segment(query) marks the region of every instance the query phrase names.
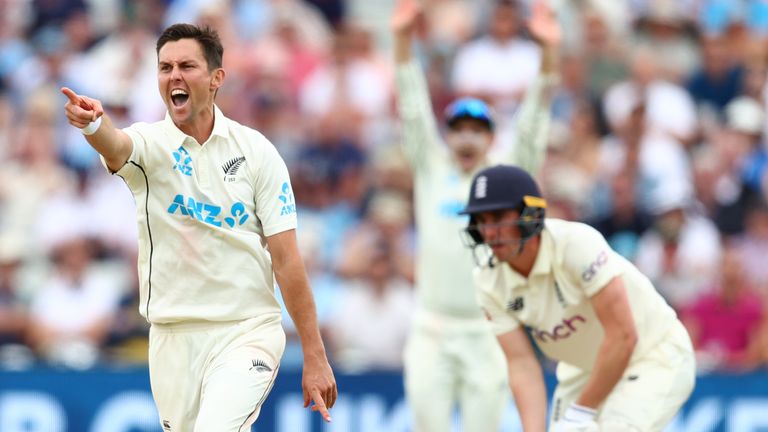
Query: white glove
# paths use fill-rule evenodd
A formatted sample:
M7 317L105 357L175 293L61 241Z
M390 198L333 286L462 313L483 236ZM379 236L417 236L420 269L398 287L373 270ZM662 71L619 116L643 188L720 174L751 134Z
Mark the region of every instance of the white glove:
M595 409L590 408L571 403L560 420L556 422L552 428L551 432L599 432L599 428L595 420L597 413Z

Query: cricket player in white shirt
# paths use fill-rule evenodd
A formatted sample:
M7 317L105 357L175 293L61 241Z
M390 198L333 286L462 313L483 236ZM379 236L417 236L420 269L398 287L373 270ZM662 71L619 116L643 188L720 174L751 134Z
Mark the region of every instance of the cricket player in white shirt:
M454 409L458 407L463 431L494 432L499 430L503 409L508 398L504 357L476 300L472 274L472 255L457 235L466 225L466 218L457 215L463 205L473 174L490 163L488 153L494 138L495 122L488 105L479 99L461 98L448 107L445 120L448 127L445 144L440 136L423 73L411 53L415 23L421 12L421 5L415 0L400 0L391 19L394 36L399 111L403 128L403 145L414 174L416 219L418 240L416 295L418 307L404 353L406 398L413 413L415 432L450 432ZM504 159L521 165L533 172L538 171L544 156L549 126L549 94L556 77L560 29L554 14L540 1L534 9L529 25L530 32L543 49L540 76L528 91L516 121L518 140Z
M471 216L466 233L476 251L479 265L475 273L480 304L485 311L506 357L509 381L525 432L545 431L547 406L544 379L531 341L548 357L558 361L557 374L558 383L553 397L549 431L607 431L614 432L661 431L688 398L695 383L695 359L690 338L673 310L656 291L649 280L629 262L612 250L596 230L585 224L545 218L546 203L532 177L519 167L499 165L481 171L474 177L468 202L462 213Z
M273 145L260 133L226 118L214 103L215 94L224 82L223 48L215 30L178 23L164 30L157 42L159 92L169 110L164 120L152 124L138 123L121 130L114 127L99 101L62 88L68 99L64 109L70 124L81 129L88 142L99 152L107 169L123 178L136 198L139 234L140 313L151 323L149 357L151 386L164 432L249 432L275 380L286 340L273 287L276 280L301 340L304 354L303 387L305 405L320 412L327 422L338 392L318 328L315 307L296 240L296 212L287 169Z

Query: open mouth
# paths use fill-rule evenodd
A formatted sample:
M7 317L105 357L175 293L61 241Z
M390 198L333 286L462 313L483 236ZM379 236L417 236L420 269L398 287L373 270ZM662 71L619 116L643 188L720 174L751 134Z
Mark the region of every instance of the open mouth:
M179 89L174 89L171 94L171 101L175 107L181 107L187 102L189 98L189 94L183 90Z

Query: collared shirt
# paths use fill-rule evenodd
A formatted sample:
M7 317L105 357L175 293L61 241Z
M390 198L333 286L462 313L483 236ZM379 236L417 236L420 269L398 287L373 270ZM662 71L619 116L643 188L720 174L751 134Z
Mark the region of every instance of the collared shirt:
M604 330L589 300L604 288L614 277L622 277L639 339L633 355L634 359L663 339L677 320L675 312L656 291L650 281L633 265L609 247L602 235L587 224L547 218L541 237L539 251L530 274L526 277L517 272L504 262L491 267L478 267L475 272L479 302L486 312L495 333L501 335L525 325L537 346L550 358L570 364L587 371L592 369L604 335Z
M125 165L116 174L125 180L136 200L139 234L140 313L151 323L171 323L185 321L232 321L270 314L280 315L280 308L274 296L274 278L270 256L266 248L266 237L296 228L296 209L286 165L272 144L260 133L225 117L218 107L214 107L214 128L208 140L202 145L176 127L169 116L157 123L137 123L123 130L132 138L133 151Z

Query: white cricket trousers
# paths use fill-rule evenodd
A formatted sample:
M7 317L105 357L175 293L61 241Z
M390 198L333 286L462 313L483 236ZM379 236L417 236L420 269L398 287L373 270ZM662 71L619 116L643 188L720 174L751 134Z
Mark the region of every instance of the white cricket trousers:
M600 432L661 432L674 416L692 393L695 383L695 358L693 348L687 332L680 322L676 321L664 340L637 358L633 358L622 377L598 411L597 420ZM559 363L557 373L558 383L553 398L550 422L550 430L567 408L578 396L589 378L590 374L567 364Z
M507 383L506 362L502 351L485 318L467 319L441 316L422 310L417 313L404 353L404 373L406 397L413 415L413 432L450 432L454 409L458 407L463 432L497 432L500 426L503 410L510 398Z
M285 334L281 326L280 315L238 321L217 323L210 322L152 325L149 334L149 368L152 391L164 432L247 432L255 421L277 375L279 364L285 345Z

